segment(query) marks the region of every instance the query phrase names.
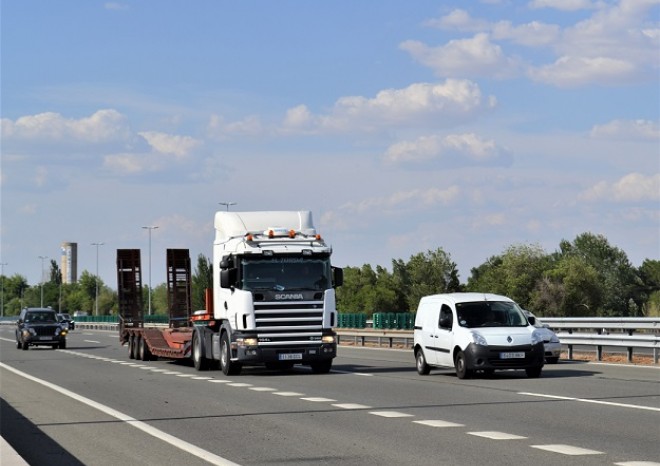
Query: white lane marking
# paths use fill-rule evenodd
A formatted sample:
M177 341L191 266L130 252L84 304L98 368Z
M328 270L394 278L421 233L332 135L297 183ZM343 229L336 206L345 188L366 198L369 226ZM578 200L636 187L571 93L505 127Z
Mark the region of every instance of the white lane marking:
M238 382L236 383L230 383L226 384L229 386L236 387L250 387L253 385L248 383L242 383Z
M274 395L289 397L304 396L304 394L303 393L284 391L280 392L273 392Z
M448 427L464 427L464 425L447 421L439 420L420 420L412 422L415 423L432 427L437 427L441 428Z
M660 466L660 463L656 462L648 461L627 461L629 462L625 462L613 463L617 466Z
M368 413L370 414L382 417L391 418L412 417L415 415L394 411L373 411Z
M68 397L87 405L138 429L179 449L204 460L216 465L231 466L238 466L237 464L194 445L143 422L114 409L90 399L47 381L35 377L0 362L0 367L10 371L21 377L42 385Z
M212 378L213 377L199 376L195 376L197 377L192 377L193 380L211 380Z
M214 380L210 380L207 382L216 383L229 383L233 382L231 380L219 379L212 379Z
M552 444L548 445L531 445L531 447L552 452L559 453L566 455L576 456L585 455L590 455L603 454L603 452L577 447L569 445L559 444Z
M277 391L277 389L268 387L250 387L249 389L254 391L261 392L266 392Z
M320 397L304 397L306 398L301 398L302 400L314 402L334 402L338 400L326 398Z
M176 371L167 371L162 373L165 375L177 375L181 374L180 372Z
M365 405L353 403L341 403L339 404L333 404L332 406L338 407L344 409L371 409L371 407Z
M576 401L588 403L600 404L604 405L628 408L637 409L660 412L660 408L638 405L621 403L597 400L569 397L550 395L545 394L522 392L520 392L517 394L522 395L546 398L570 401Z
M482 432L467 432L467 434L496 440L507 440L526 439L527 437L501 432L493 431L484 431Z
M90 343L94 343L98 344L102 343L100 341L90 340L84 340L84 342Z
M332 372L336 373L345 374L355 375L362 376L371 377L374 375L373 374L357 372L344 371L340 370L334 370L333 368Z
M175 376L185 378L191 378L196 376L193 374L184 374L182 373Z

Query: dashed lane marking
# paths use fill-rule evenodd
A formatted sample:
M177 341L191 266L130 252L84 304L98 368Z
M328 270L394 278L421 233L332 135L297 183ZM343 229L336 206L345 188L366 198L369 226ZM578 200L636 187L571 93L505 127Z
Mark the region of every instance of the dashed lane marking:
M587 455L592 455L603 454L603 452L582 448L569 445L561 444L550 444L548 445L531 445L532 448L534 448L557 453L574 456Z
M253 384L236 382L237 383L230 383L226 384L229 386L236 387L251 387L252 385Z
M284 391L280 392L273 392L274 396L275 395L287 397L296 397L304 396L304 394L303 393Z
M334 402L338 400L328 398L320 397L305 397L300 399L313 402Z
M382 417L391 418L413 417L415 415L394 411L373 411L368 413L370 414Z
M432 427L444 428L447 427L464 427L464 424L461 424L447 421L439 420L418 420L412 422L415 423Z
M485 431L481 432L467 432L467 434L486 438L496 440L509 440L526 439L527 437L501 432L493 431Z
M277 391L277 389L269 387L250 387L249 389L254 391L261 392L272 392Z
M339 404L333 404L332 406L338 407L344 409L350 410L359 409L370 409L373 407L360 404L352 403L341 403Z

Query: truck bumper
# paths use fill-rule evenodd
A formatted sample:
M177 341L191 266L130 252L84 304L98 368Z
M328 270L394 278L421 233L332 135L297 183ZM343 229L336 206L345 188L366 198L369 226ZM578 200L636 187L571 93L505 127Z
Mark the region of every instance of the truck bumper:
M279 362L286 362L296 364L307 364L320 361L332 359L336 356L336 343L331 344L327 343L313 346L295 347L285 347L241 346L236 347L236 357L239 362L245 364L253 364Z

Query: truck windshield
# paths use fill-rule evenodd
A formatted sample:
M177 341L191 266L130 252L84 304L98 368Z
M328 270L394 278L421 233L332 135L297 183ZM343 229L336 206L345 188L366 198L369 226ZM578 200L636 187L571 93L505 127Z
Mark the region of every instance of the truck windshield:
M240 282L242 290L303 290L322 291L332 287L331 278L331 266L329 257L316 257L284 256L282 257L261 257L257 258L247 257L242 258L240 270Z
M515 303L507 302L494 302L481 301L477 302L457 303L456 308L458 321L460 326L470 328L480 327L519 326L527 326L527 321L521 309Z

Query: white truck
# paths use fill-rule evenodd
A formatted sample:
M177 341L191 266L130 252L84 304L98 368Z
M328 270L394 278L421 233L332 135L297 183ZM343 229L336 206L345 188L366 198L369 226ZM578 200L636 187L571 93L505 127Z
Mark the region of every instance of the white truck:
M344 270L332 266L330 260L332 250L315 230L310 211L270 211L266 212L217 212L215 216L215 239L213 245L213 288L206 291L206 309L193 312L191 302L191 276L189 250L185 249L167 249L167 287L169 326L145 326L142 295L140 250L134 249L117 249L119 326L120 342L128 345L129 358L147 361L160 357L174 359L192 359L196 370L204 370L219 365L225 375L237 375L244 365L263 365L276 369L289 369L295 364L309 365L314 373L329 373L336 354L336 334L333 329L337 322L334 287L342 285Z
M203 370L218 360L224 375L238 374L244 365L265 365L272 368L287 369L296 364L309 365L314 373L328 373L336 354L336 333L332 330L337 323L334 288L342 284L344 271L331 265L331 250L314 228L310 211L223 212L215 213L215 238L213 246L213 297L206 310L193 314L192 357L196 369Z

